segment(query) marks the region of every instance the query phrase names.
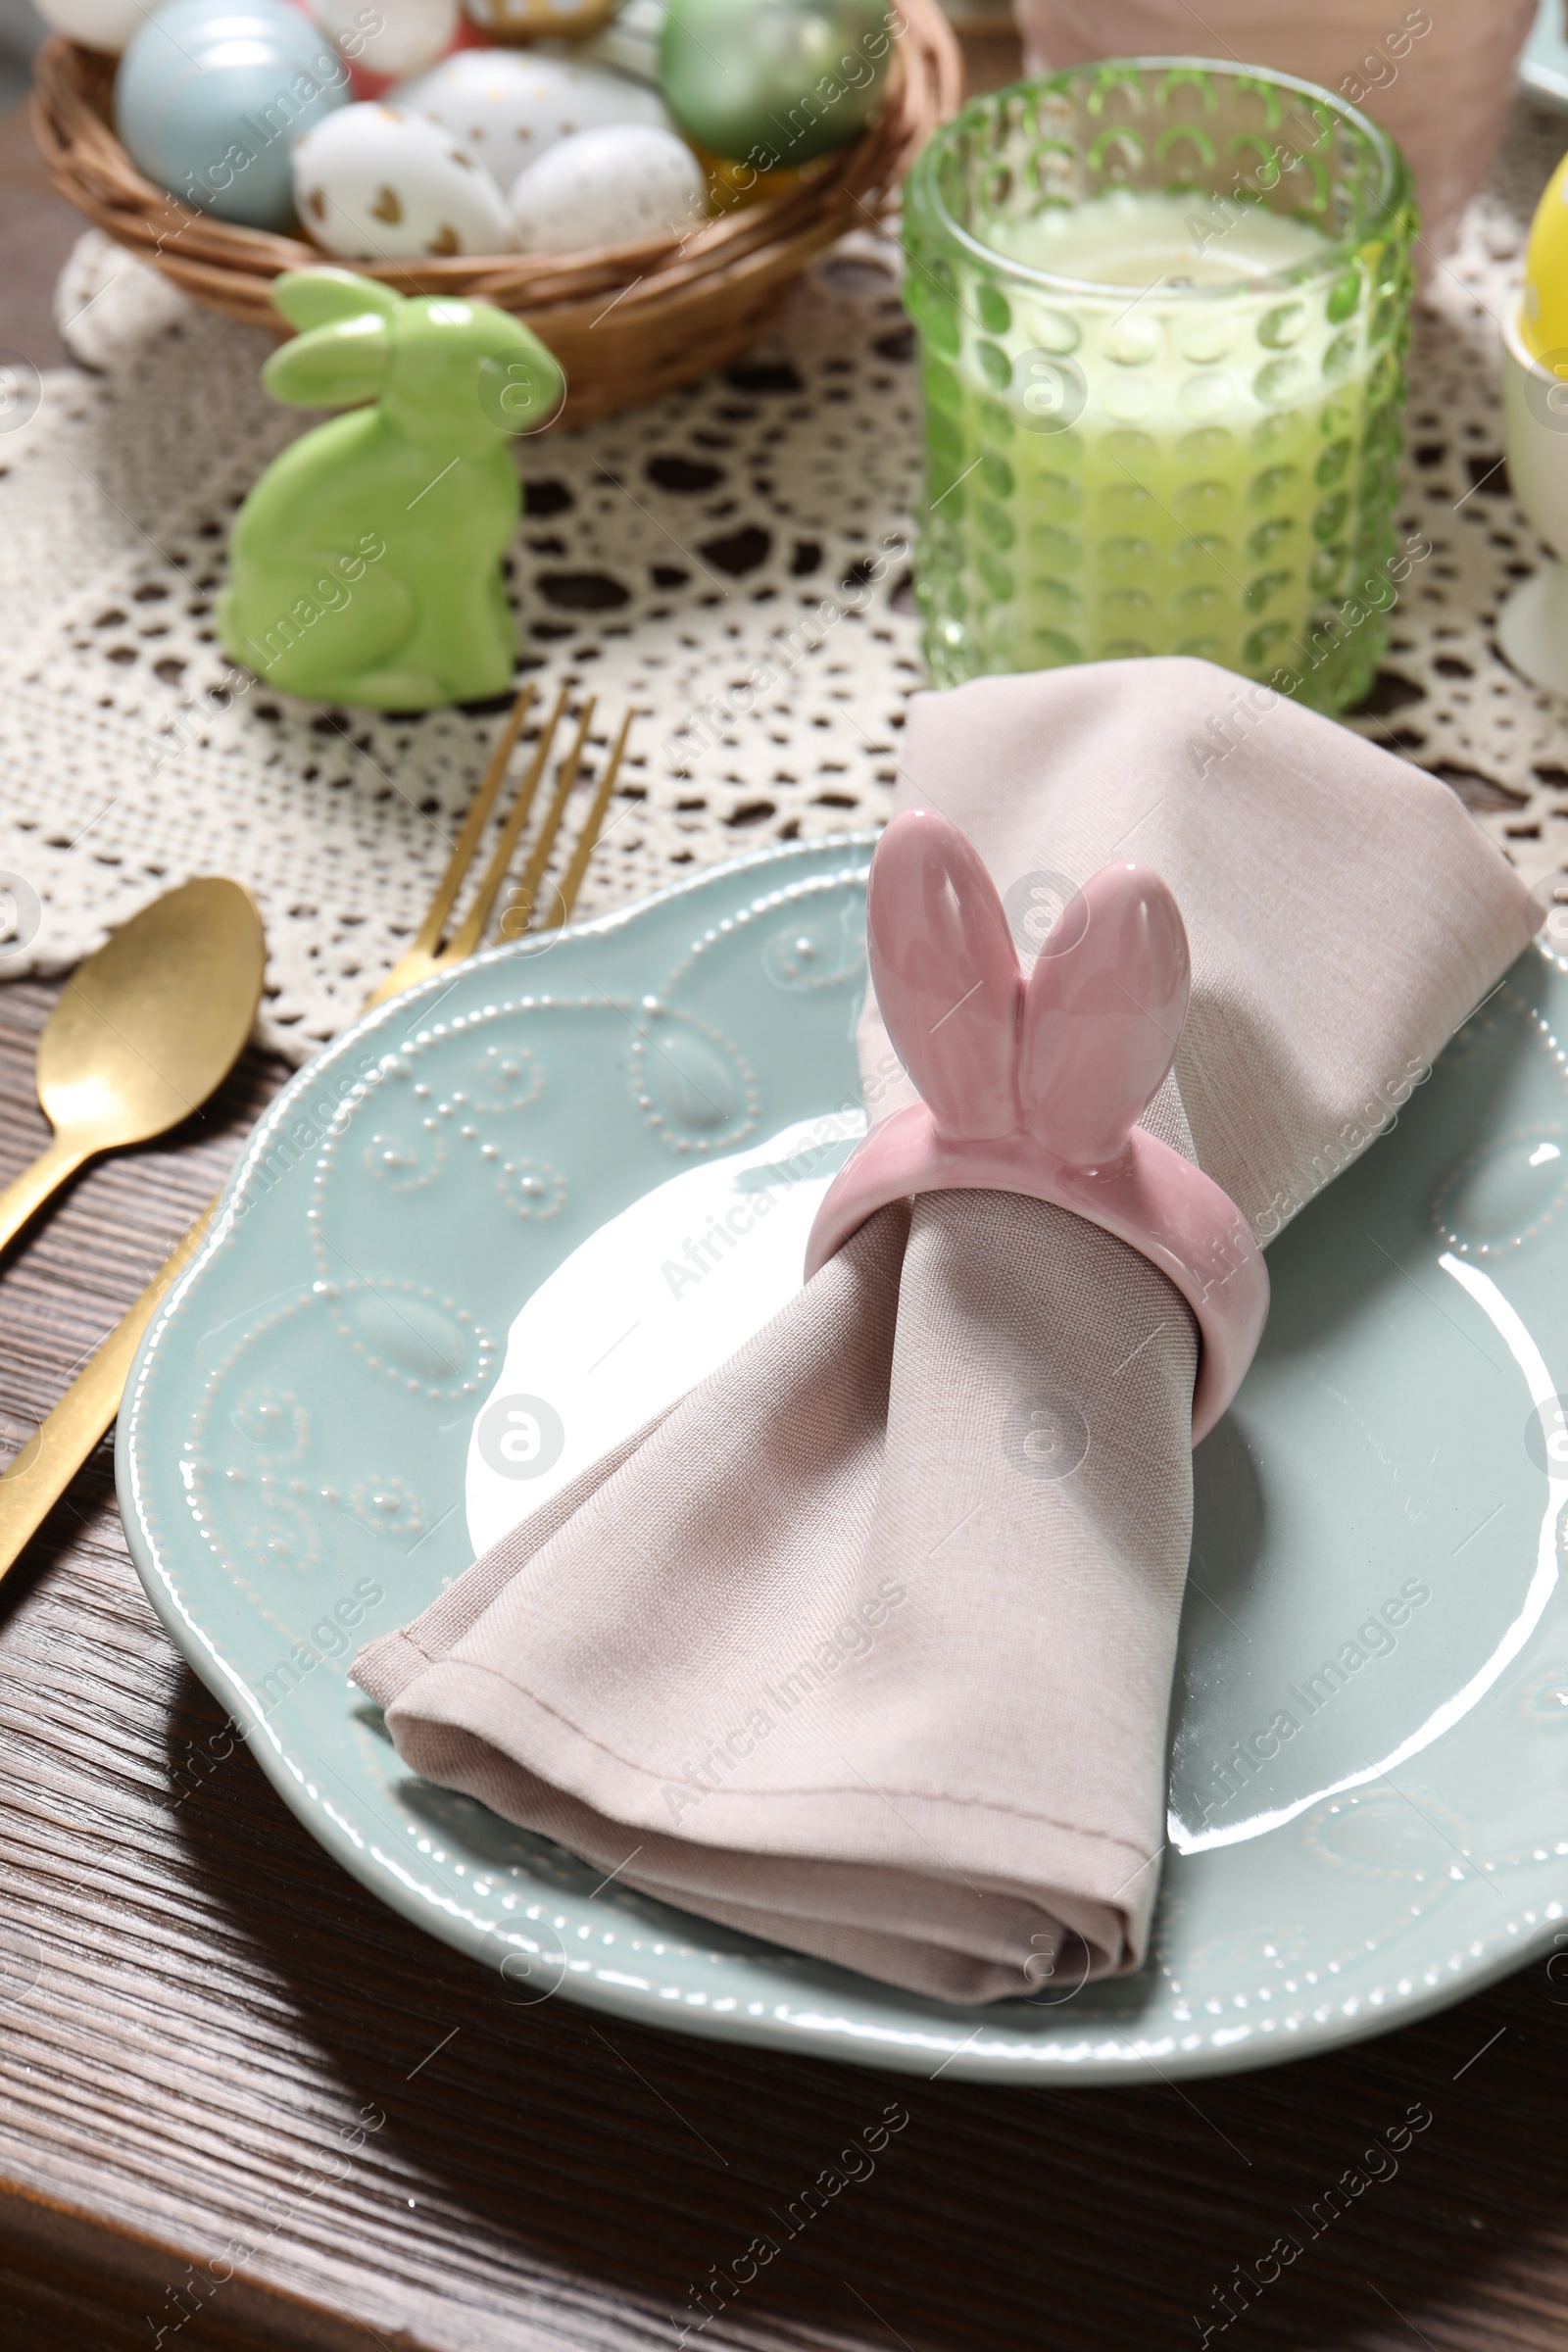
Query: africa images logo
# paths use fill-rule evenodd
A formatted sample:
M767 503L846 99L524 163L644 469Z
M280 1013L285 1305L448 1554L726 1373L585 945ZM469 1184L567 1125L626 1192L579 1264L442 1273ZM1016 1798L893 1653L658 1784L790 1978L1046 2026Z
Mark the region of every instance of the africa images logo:
M560 1460L564 1445L564 1429L560 1415L548 1401L535 1396L514 1394L495 1397L479 1419L475 1438L482 1461L496 1474L512 1480L530 1480L544 1475Z

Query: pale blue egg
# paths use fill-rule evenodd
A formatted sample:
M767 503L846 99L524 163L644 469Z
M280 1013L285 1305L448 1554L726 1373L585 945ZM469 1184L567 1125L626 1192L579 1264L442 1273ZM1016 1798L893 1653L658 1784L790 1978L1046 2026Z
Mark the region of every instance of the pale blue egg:
M348 71L323 29L280 0L172 0L134 33L122 59L116 81L116 120L122 141L141 171L187 202L230 221L265 229L285 230L294 223L290 154L294 140L350 98Z

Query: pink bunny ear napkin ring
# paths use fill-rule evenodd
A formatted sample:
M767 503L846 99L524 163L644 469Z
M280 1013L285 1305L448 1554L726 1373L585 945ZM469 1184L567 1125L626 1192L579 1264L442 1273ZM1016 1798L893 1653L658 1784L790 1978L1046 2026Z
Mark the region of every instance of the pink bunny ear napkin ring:
M1158 874L1131 862L1102 867L1067 906L1025 983L1001 899L968 838L939 813L914 809L897 816L877 847L869 875L867 916L869 963L878 1005L896 1051L922 1100L872 1129L822 1200L808 1242L808 1280L880 1206L945 1188L1004 1190L1057 1204L1117 1236L1162 1271L1191 1305L1202 1343L1192 1409L1195 1446L1223 1415L1250 1363L1266 1320L1270 1288L1259 1246L1236 1204L1200 1167L1136 1124L1171 1069L1187 1010L1191 975L1187 936L1174 896Z

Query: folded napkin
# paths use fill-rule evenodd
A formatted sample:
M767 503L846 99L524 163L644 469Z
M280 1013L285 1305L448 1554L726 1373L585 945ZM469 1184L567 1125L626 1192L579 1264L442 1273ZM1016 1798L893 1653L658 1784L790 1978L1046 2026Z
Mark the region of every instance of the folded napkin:
M1180 1295L1142 1254L1067 1211L1010 1195L968 1190L883 1208L734 1358L498 1544L413 1624L372 1643L354 1664L409 1765L681 1908L934 1997L972 2004L1137 1968L1145 1952L1163 1838L1166 1719L1191 1524L1190 1422L1197 1330ZM1177 1063L1147 1123L1217 1179L1265 1242L1391 1119L1446 1038L1529 941L1527 891L1444 786L1327 720L1201 662L1155 659L984 680L913 703L897 808L936 807L972 837L1021 928L1114 856L1152 865L1175 890L1191 938L1194 993ZM860 1024L861 1080L877 1116L911 1099L872 1006Z

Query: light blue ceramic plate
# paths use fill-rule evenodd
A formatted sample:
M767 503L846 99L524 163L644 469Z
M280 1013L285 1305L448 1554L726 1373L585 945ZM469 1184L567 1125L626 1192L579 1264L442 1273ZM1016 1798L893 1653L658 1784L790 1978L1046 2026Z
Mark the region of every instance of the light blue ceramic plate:
M241 1725L283 1798L345 1866L400 1912L508 1976L513 1999L558 1995L694 2033L906 2069L1023 2083L1151 2079L1251 2066L1344 2043L1457 1999L1550 1943L1568 1895L1568 1618L1556 1547L1568 1451L1553 1400L1568 1372L1568 969L1534 949L1470 1023L1397 1124L1270 1250L1275 1304L1262 1350L1232 1413L1197 1457L1197 1539L1173 1721L1170 1839L1153 1959L1137 1979L973 2011L950 2010L664 1910L403 1769L345 1665L360 1641L405 1620L468 1564L464 1473L471 1430L521 1304L587 1235L680 1171L749 1149L852 1094L866 842L791 849L707 875L632 912L489 956L374 1013L288 1086L251 1140L210 1240L147 1337L119 1428L120 1494L139 1572L175 1643Z

